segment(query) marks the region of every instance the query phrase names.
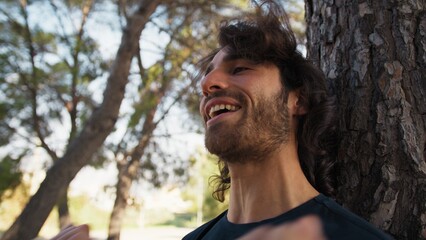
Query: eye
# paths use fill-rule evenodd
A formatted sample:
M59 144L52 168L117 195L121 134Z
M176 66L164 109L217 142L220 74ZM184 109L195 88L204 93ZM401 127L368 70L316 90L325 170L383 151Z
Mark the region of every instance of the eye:
M232 73L233 74L237 74L243 71L248 70L251 68L243 67L239 66L241 67L237 67L233 68Z

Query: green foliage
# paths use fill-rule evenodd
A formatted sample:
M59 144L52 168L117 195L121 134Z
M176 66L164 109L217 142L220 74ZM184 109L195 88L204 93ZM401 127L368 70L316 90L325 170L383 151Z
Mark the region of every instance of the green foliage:
M43 31L41 28L37 28L33 30L33 31L32 37L33 43L36 49L35 50L40 53L54 53L58 50L57 49L56 37L54 33L48 32Z
M11 108L10 104L5 102L0 102L0 146L7 145L9 142L11 137L14 133L14 130L9 127L6 122L7 116L10 112L10 108Z
M0 8L7 11L0 11L0 120L0 144L19 145L20 149L25 147L30 155L34 146L40 145L40 140L45 142L41 146L48 152L52 149L57 155L66 149L66 145L81 128L89 115L96 106L93 93L89 88L90 83L99 79L108 67L109 60L104 58L99 49L99 45L95 39L91 37L86 26L87 21L83 21L83 6L88 3L84 1L54 1L49 4L47 1L29 1L27 5L21 6L19 1L0 2ZM62 140L64 135L68 135L68 140L57 142L58 135ZM58 123L61 131L57 131ZM27 142L27 144L15 144L18 143Z
M108 225L109 217L109 212L98 207L92 202L88 196L84 195L80 195L78 196L70 197L69 203L70 207L70 213L75 224L81 224L90 223L90 227L93 229L106 229Z
M203 220L207 221L211 219L227 209L228 203L229 198L226 198L224 203L219 202L212 197L212 195L214 188L213 182L211 181L212 177L219 174L219 171L217 163L217 157L212 155L208 154L203 162L202 169L203 176L205 180L204 200L203 205Z
M218 215L222 212L227 209L228 203L228 198L222 203L214 199L212 195L213 191L213 186L210 180L212 176L219 174L217 163L217 159L215 156L205 153L199 153L198 155L191 158L190 160L193 164L189 171L191 176L186 189L185 190L182 195L184 199L192 201L194 203L190 211L195 217L197 210L200 206L197 206L198 199L202 194L202 205L203 221L207 221ZM200 184L202 184L202 188L200 188Z
M42 159L54 161L66 151L67 145L82 128L87 118L97 106L94 96L100 89L95 89L90 86L94 81L104 81L103 75L109 66L109 59L102 55L99 45L88 25L92 21L91 15L97 8L87 5L88 1L53 1L40 0L36 1L4 1L0 1L0 140L1 152L13 156L0 161L0 201L5 195L10 196L14 194L13 190L21 182L22 174L17 166L17 160L16 153L23 153L22 157L33 157L38 146L45 150L42 154L49 154ZM101 167L106 158L96 157L96 165ZM113 3L93 1L96 6L112 5ZM88 8L88 15L84 16L83 8ZM104 214L103 219L108 219L108 214ZM51 162L47 162L44 166L51 166ZM110 14L115 15L114 9Z
M203 210L203 221L207 221L212 219L217 216L228 208L228 206L227 202L223 203L220 202L216 200L211 196L212 192L208 190L204 197ZM212 188L209 189L212 190Z
M168 226L172 226L186 228L191 228L195 226L196 226L196 224L194 220L194 215L190 213L175 213L173 216L173 218L161 223L161 225Z
M133 112L128 123L128 128L132 129L138 126L145 117L148 112L153 108L157 108L162 96L159 96L159 89L161 86L161 81L164 71L163 66L159 63L154 64L146 70L146 75L143 81L143 88L139 92L139 101L133 104Z
M13 190L10 189L6 191L7 197L3 197L0 202L0 230L4 230L8 228L12 222L19 214L27 202L30 195L29 186L25 181L21 181L21 183L15 186Z
M18 186L21 182L22 178L22 174L19 170L19 159L15 159L9 156L5 156L0 162L0 202L4 199L2 198L8 197L12 194L16 186ZM9 192L9 194L5 193Z

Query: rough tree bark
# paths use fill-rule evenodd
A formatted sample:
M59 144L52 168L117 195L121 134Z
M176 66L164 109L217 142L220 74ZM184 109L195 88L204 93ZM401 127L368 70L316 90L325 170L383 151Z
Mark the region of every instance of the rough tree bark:
M123 32L121 43L114 63L110 71L107 86L104 93L104 99L100 107L95 111L87 122L82 131L69 145L65 154L48 171L45 179L36 193L31 199L20 215L2 237L2 240L27 240L35 238L56 202L58 198L67 187L71 181L82 167L87 164L92 156L102 144L113 128L117 118L127 82L131 61L137 50L138 42L142 31L150 16L159 4L159 0L142 0L140 6L130 18L126 27Z
M341 140L338 151L337 200L347 207L398 239L420 239L420 230L426 226L426 173L425 150L426 128L426 18L426 1L416 0L394 0L384 1L362 0L306 0L306 11L308 47L308 56L324 70L332 89L336 93L340 108L340 127L342 131Z

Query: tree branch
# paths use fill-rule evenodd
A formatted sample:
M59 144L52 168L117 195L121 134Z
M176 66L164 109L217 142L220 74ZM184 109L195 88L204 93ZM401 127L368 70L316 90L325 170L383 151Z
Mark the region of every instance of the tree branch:
M31 32L28 21L27 4L26 0L20 0L21 13L24 17L25 25L24 24L25 31L25 35L24 37L26 41L27 47L29 51L29 59L31 63L31 79L29 82L25 75L21 74L21 79L23 79L30 92L31 98L33 127L41 143L41 147L46 150L46 151L54 162L58 159L56 152L53 151L46 142L40 126L41 119L37 112L38 103L37 98L38 93L37 88L38 79L37 78L37 72L38 70L36 66L35 61L36 52L33 44L33 40Z
M120 46L114 63L110 71L107 86L104 92L104 99L101 105L92 115L88 120L82 131L69 145L63 157L59 159L54 164L47 172L45 180L41 183L40 187L10 228L2 235L2 240L23 239L31 239L35 238L56 202L57 199L82 167L88 163L93 155L102 144L113 128L119 113L119 109L124 96L125 87L128 81L128 75L132 59L137 49L137 41L139 40L141 32L152 14L160 3L160 0L148 0L143 2L138 11L133 14L130 18L127 26L124 30Z

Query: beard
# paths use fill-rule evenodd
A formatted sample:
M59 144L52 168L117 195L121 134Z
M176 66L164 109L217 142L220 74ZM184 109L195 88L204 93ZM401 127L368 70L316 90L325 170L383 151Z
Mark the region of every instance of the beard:
M252 161L258 162L265 158L271 154L287 141L290 132L289 119L289 114L283 91L275 96L269 97L259 97L257 106L250 112L242 107L243 115L236 123L231 124L226 122L216 124L207 129L205 137L205 144L210 153L217 155L219 159L227 163L244 163ZM219 95L232 97L238 100L243 106L247 106L247 101L242 94L235 92L230 92Z

